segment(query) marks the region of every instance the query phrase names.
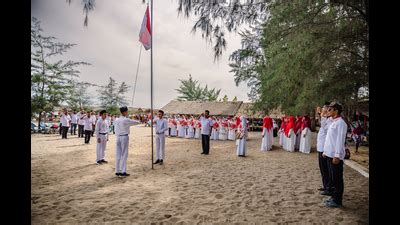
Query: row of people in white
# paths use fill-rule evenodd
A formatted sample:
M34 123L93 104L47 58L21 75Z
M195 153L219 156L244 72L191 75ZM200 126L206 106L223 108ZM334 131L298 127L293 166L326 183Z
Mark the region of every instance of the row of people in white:
M186 119L181 117L179 118L168 118L168 126L169 130L165 131L165 135L173 137L177 136L183 138L194 138L199 139L201 136L201 124L200 120L194 119L192 116L192 119ZM235 134L237 130L237 126L239 123L233 119L232 120L228 120L224 118L218 119L213 118L212 121L213 121L213 125L211 129L211 133L210 140L235 140Z
M303 117L298 117L296 122L294 116L290 116L283 119L281 127L279 131L279 143L285 151L293 152L298 149L301 153L310 153L311 149L311 131L310 129L311 125L311 121L307 116Z

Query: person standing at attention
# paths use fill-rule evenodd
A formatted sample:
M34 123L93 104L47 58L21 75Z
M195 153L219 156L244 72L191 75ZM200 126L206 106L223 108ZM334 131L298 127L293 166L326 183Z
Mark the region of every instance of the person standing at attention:
M273 133L273 122L271 117L265 116L263 119L263 127L262 136L261 151L268 151L272 149Z
M202 146L203 152L200 154L208 155L209 153L210 143L211 129L213 125L213 123L211 119L209 117L209 110L205 110L205 113L202 114L200 118L201 126L202 142Z
M71 135L76 135L76 131L78 119L78 114L77 116L76 111L73 111L72 115L71 113L71 127L70 132L71 130Z
M92 125L93 123L93 118L91 116L89 110L85 116L84 115L83 121L84 119L84 123L85 143L88 144L89 144L90 139L93 127Z
M95 129L97 118L94 111L93 110L91 114L92 126L92 131L96 130ZM91 136L93 137L94 133L95 132L91 132Z
M301 130L300 145L299 151L303 153L307 153L309 154L311 150L311 134L312 136L311 127L311 121L309 117L309 116L305 115L307 116L302 117L302 123L300 129Z
M239 127L240 136L239 137L237 146L237 150L236 152L239 157L245 157L247 152L247 118L246 120L245 116L241 116L241 123Z
M84 135L84 129L85 121L84 119L86 115L84 111L83 110L79 113L78 120L78 138L82 137L83 139Z
M155 118L153 123L157 126L155 126L156 138L156 161L153 163L162 165L163 164L163 160L165 157L165 131L169 130L167 120L163 118L164 114L164 111L160 110L159 110L157 114L157 117Z
M100 117L96 123L95 132L97 138L96 155L96 162L99 166L103 163L108 163L105 159L105 154L106 144L108 140L109 127L109 123L107 119L106 118L106 110L102 110L101 112L100 110Z

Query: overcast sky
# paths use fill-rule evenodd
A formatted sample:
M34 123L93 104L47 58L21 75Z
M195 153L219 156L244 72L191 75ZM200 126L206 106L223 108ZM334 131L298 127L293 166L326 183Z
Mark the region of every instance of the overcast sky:
M82 0L73 0L70 6L65 0L31 0L31 15L39 19L46 35L56 36L61 42L78 44L63 57L71 60L88 62L93 65L80 67L80 80L102 85L106 84L110 75L119 83L124 81L133 87L141 42L137 41L146 6L141 0L96 0L95 10L89 12L89 23L87 28L83 26L84 17ZM247 93L248 89L244 83L236 87L230 70L228 58L231 53L240 47L240 36L235 34L227 34L227 48L220 60L214 63L212 49L202 38L200 33L192 34L191 29L194 23L194 18L186 19L178 15L177 10L178 5L176 0L154 0L153 56L154 92L154 108L160 108L179 95L175 90L180 84L179 79L187 79L189 74L203 85L207 84L211 87L221 88L220 99L226 94L231 101L234 96L243 101L248 101ZM134 102L134 107L150 107L150 50L145 51L143 47ZM130 106L132 97L133 89L132 87L126 96ZM90 88L89 92L95 97L98 95L95 88Z

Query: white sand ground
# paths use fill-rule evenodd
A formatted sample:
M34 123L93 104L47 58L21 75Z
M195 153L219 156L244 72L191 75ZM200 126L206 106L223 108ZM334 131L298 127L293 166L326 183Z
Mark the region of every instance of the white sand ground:
M369 180L346 165L344 169L345 190L342 208L332 209L324 207L323 201L326 197L320 195L317 189L321 186L321 182L316 153L307 154L287 152L275 146L272 152L260 152L261 133L251 132L248 144L248 157L240 158L235 155L235 145L233 141L211 141L210 156L201 155L201 141L175 138L166 138L166 163L151 170L150 128L141 126L131 127L128 163L127 167L132 176L125 178L117 178L114 174L115 135L110 135L105 158L110 162L105 165L95 165L95 151L96 139L92 139L89 145L85 145L83 139L69 135L65 141L58 135L33 134L31 140L31 206L32 224L80 224L84 223L131 224L148 224L153 223L176 224L232 224L274 224L278 223L291 224L369 224Z

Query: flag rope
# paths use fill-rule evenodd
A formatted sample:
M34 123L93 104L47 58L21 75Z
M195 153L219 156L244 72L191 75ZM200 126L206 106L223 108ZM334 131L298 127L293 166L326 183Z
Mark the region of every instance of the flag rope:
M140 44L140 48L138 61L136 75L134 85L132 100L131 106L133 107L133 105L135 93L137 81L138 73L140 62L141 56L142 44Z

